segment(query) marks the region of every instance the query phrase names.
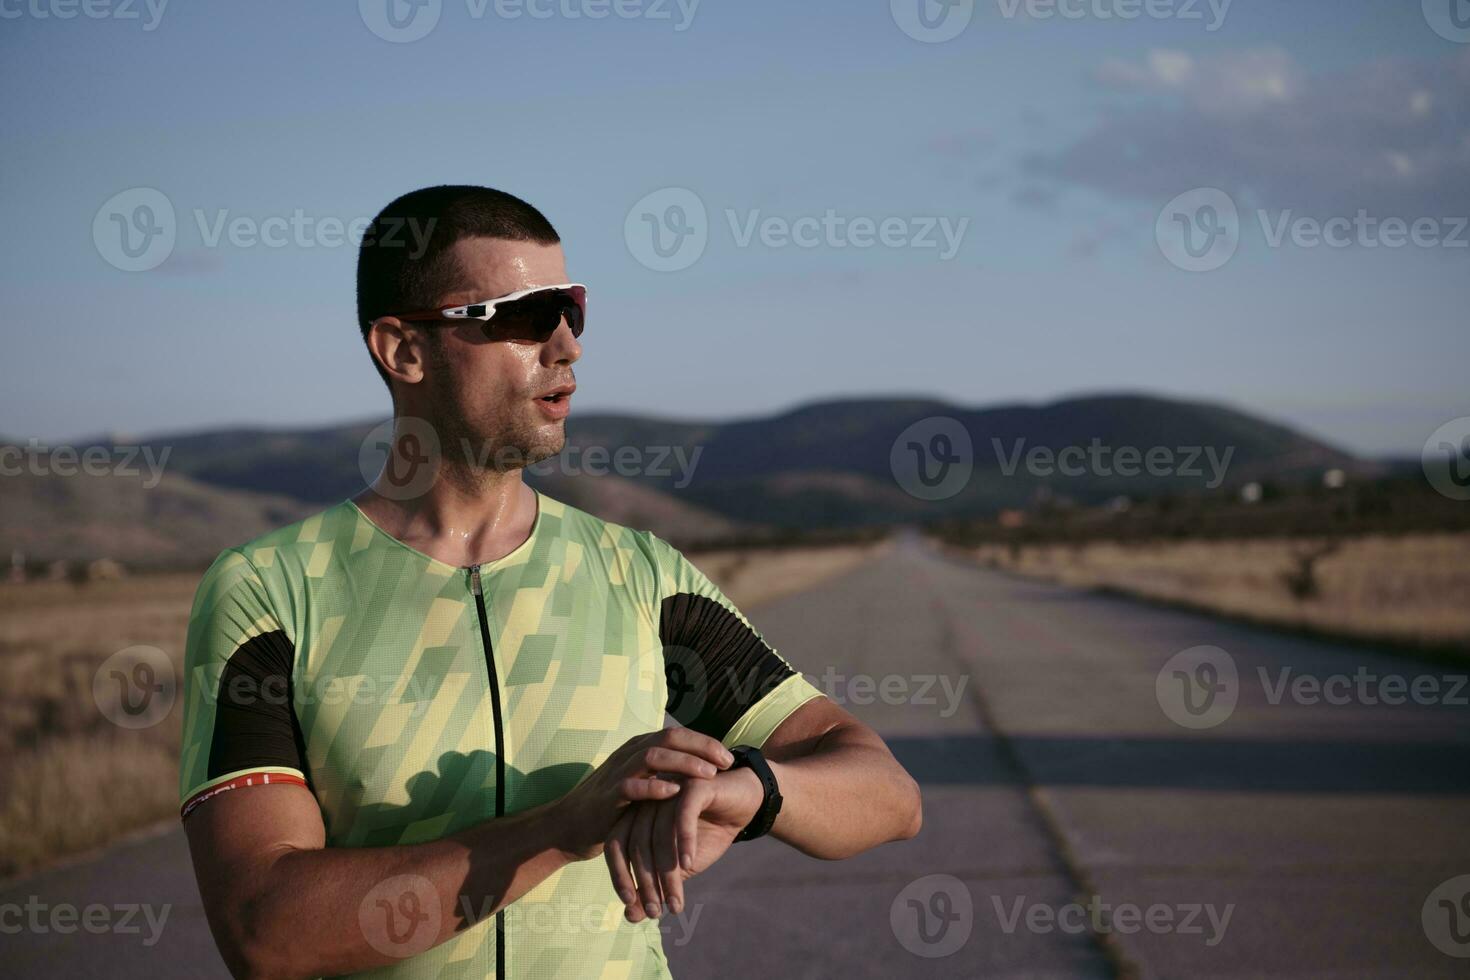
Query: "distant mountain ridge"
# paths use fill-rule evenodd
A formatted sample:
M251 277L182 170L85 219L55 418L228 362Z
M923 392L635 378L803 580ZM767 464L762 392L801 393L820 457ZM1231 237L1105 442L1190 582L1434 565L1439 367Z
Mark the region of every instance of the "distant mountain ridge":
M1327 468L1371 476L1381 467L1279 424L1218 404L1130 393L1089 395L1046 403L967 407L926 398L857 398L811 403L766 416L724 421L684 421L629 414L574 412L568 422L568 447L557 461L535 467L529 481L546 492L607 519L653 530L677 541L691 542L764 528L822 529L981 516L1048 498L1095 505L1121 495L1140 497L1228 488L1250 481L1315 479ZM240 427L129 440L160 455L167 448L167 472L189 496L193 546L183 551L209 550L207 491L213 490L234 534L270 515L333 503L358 492L366 482L358 457L377 420L286 430ZM900 465L907 446L894 447L902 434L923 444L935 427L958 424L969 437L973 471L959 491L934 501L906 491ZM41 524L92 519L78 510L79 494L61 487L48 494L44 478L25 487L25 520ZM1141 461L1152 450L1169 456L1176 470L1192 459L1196 473L1119 473L1119 466L1093 464L1129 448ZM136 507L108 511L124 522L148 510ZM15 497L20 484L0 478L0 493ZM1073 465L1070 475L1055 464L1064 449ZM0 522L0 547L17 535ZM54 515L42 513L52 499Z
M588 480L626 480L736 522L822 526L922 520L928 516L974 514L1027 503L1041 486L1084 503L1121 495L1202 489L1211 479L1182 476L1034 473L1025 467L1026 454L1039 447L1055 452L1096 442L1109 449L1207 447L1229 460L1224 482L1233 485L1257 479L1295 479L1332 467L1364 472L1375 465L1286 427L1224 406L1137 394L1074 397L1041 405L1014 404L969 408L931 399L845 399L807 404L773 415L722 422L693 422L627 414L573 414L568 421L567 473L531 480L565 491ZM143 441L171 449L170 470L216 486L328 503L357 492L364 482L357 456L376 421L296 430L228 429ZM975 473L964 491L942 501L919 500L906 493L895 477L891 457L895 439L913 424L936 418L954 418L970 433ZM607 452L604 477L588 477L583 471L592 446ZM618 476L612 463L619 449L637 462L633 475ZM1020 459L1020 471L1007 474L1006 463Z

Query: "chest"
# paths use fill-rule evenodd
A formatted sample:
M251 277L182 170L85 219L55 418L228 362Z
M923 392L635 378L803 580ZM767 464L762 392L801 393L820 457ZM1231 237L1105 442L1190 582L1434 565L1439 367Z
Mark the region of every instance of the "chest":
M292 691L311 777L333 845L377 846L433 839L480 821L558 799L627 739L663 726L667 693L655 611L604 577L549 563L504 574L447 574L388 589L362 588L311 620Z

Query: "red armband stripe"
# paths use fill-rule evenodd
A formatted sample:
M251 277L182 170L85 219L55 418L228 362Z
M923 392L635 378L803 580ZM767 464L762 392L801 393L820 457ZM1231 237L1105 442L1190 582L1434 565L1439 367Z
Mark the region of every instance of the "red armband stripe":
M301 776L285 773L262 772L243 774L216 785L204 789L194 795L181 806L180 816L181 820L185 818L201 803L208 799L225 792L244 787L277 784L289 784L306 786L306 782Z

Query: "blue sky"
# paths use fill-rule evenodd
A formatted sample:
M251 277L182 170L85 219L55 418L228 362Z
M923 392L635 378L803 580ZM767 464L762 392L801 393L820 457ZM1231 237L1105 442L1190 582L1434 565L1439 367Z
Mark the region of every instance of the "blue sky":
M612 409L680 417L753 416L832 396L919 393L976 405L1127 388L1221 401L1291 423L1358 452L1413 454L1443 421L1469 414L1470 233L1454 220L1470 213L1470 46L1414 2L1234 0L1219 19L1206 0L1151 0L1170 16L1119 19L1130 0L1062 0L1072 18L1034 0L977 0L968 27L940 44L916 40L901 28L906 0L821 3L621 0L625 15L593 19L599 0L431 0L417 16L439 18L421 40L379 37L386 0L333 3L129 3L91 0L99 17L71 16L67 0L0 0L0 71L5 154L0 207L12 226L0 275L16 343L0 399L0 433L57 440L103 430L145 434L232 424L302 425L383 415L388 405L353 322L355 248L339 230L413 186L478 182L520 194L546 212L563 236L573 276L591 287L577 411ZM1202 186L1222 189L1237 212L1238 246L1218 268L1187 272L1168 242L1170 200ZM117 223L140 220L138 188L159 192L172 212L173 245L154 268L126 272ZM690 192L705 214L680 269L661 271L639 227L672 220L670 187ZM1300 220L1354 219L1345 248L1318 243ZM1388 248L1383 219L1422 223L1418 242ZM276 247L248 237L291 224Z

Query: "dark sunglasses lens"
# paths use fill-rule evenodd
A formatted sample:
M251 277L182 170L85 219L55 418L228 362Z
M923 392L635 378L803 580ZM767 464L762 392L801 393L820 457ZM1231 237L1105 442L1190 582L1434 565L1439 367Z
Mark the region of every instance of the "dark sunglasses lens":
M496 308L494 316L485 324L487 337L494 341L524 341L543 342L548 341L564 317L574 337L580 337L584 327L585 313L581 290L566 290L533 295Z

